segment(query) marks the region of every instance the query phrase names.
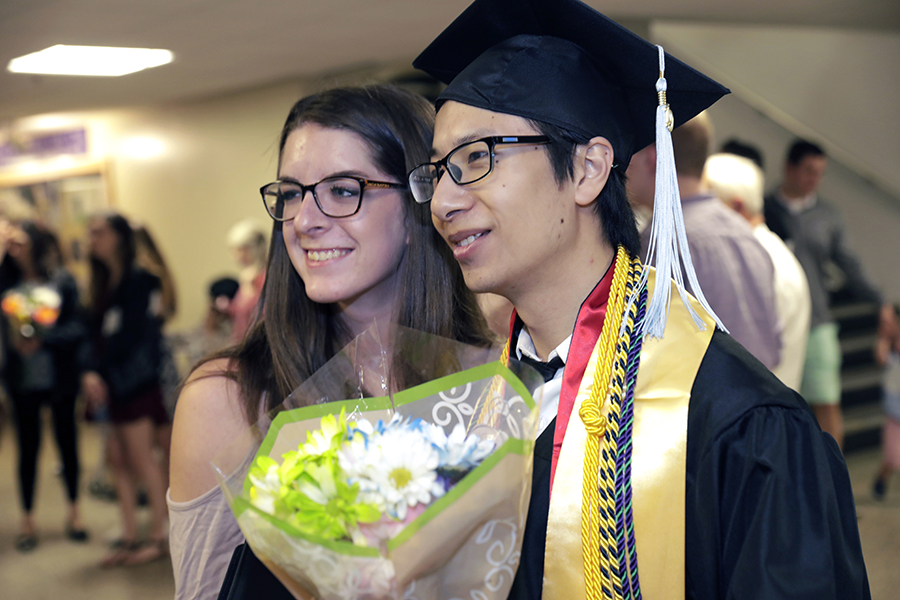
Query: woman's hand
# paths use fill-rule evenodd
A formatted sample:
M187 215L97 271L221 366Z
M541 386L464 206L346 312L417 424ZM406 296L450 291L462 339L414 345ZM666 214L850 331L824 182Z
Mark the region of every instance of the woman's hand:
M882 366L886 365L891 352L900 350L900 325L894 307L887 303L881 306L879 313L879 322L877 338L874 353L876 361Z
M82 375L81 385L82 393L85 397L89 407L93 411L107 404L109 400L108 388L105 382L99 374L93 371L89 371Z

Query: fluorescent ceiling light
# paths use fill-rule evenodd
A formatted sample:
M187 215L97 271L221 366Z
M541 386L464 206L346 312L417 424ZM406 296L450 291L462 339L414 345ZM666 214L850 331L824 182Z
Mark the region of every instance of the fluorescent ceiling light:
M43 50L13 59L9 62L8 71L18 73L53 74L58 75L119 76L170 63L173 59L173 54L169 50L159 49L127 48L86 46L56 45Z

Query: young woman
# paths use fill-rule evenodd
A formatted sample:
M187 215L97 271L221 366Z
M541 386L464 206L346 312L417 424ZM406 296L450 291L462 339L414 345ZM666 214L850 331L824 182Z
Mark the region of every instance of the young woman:
M163 401L159 375L163 305L160 279L135 266L135 237L128 220L115 212L93 217L89 223L91 273L90 290L91 328L93 351L91 369L82 376L82 390L91 408L107 407L113 433L108 440L108 460L112 469L123 522L122 536L101 563L105 568L122 564L137 565L164 557L167 549L165 493L167 472L155 452L154 447L168 448L171 429ZM136 484L139 480L144 483L150 506L151 519L147 540L142 543L137 539Z
M3 300L2 336L4 361L2 376L13 405L19 453L19 485L23 512L20 532L15 541L16 550L25 552L34 549L38 542L36 526L32 514L42 427L41 412L44 405L52 409L54 433L61 458L69 505L65 529L67 537L73 541L84 542L89 538L80 521L78 498L80 467L78 453L75 408L80 368L76 352L86 337L86 329L78 313L78 293L74 279L57 265L51 256L55 242L52 234L29 220L16 225L3 224L0 230L0 296ZM32 311L32 317L20 319L15 314L23 315L26 297L36 300L46 310L43 317Z
M209 462L269 409L274 408L354 337L376 324L394 323L470 343L485 344L488 335L473 295L465 288L460 272L446 245L436 236L427 207L414 203L405 185L406 173L429 153L434 110L422 97L388 86L329 90L300 100L292 109L281 134L278 180L261 189L275 223L260 311L264 318L252 326L239 346L198 368L186 383L176 408L169 496L171 546L178 598L216 598L233 550L243 539L213 475Z

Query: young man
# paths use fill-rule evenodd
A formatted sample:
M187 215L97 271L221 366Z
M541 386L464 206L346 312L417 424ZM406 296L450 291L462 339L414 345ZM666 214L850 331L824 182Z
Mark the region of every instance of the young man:
M880 293L866 276L859 260L847 242L842 218L837 210L818 196L818 188L826 172L828 159L822 147L805 140L796 140L789 148L784 167L784 178L779 188L765 198L765 221L771 229L792 247L805 272L809 285L812 303L811 322L801 392L814 411L823 430L829 432L842 446L844 434L843 418L840 404L841 394L840 372L842 356L838 337L839 329L830 312L831 297L827 282L831 275L828 270L836 265L847 279L846 288L857 301L880 303L878 357L882 362L886 360L891 338L896 335L897 324L892 305L882 302Z
M605 597L684 598L869 598L848 475L838 448L820 430L804 403L703 315L706 330L699 330L679 299L672 300L664 338L643 340L639 330L647 295L629 304L639 273L639 237L624 191L624 173L632 152L652 142L659 59L658 50L576 0L476 0L413 64L450 84L439 100L432 162L410 173L410 184L419 202L430 201L435 225L461 264L467 282L475 291L501 293L515 306L509 356L556 362L565 368L549 366L535 456L532 495L521 558L510 598L580 599ZM727 91L667 55L664 70L676 125L688 120Z

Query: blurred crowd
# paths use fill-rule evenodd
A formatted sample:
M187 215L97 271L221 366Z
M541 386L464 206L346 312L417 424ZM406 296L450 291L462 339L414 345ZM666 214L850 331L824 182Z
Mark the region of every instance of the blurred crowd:
M840 326L835 317L835 302L868 304L877 314L872 358L879 366L893 365L900 346L900 328L895 310L872 282L848 240L840 212L818 192L828 166L828 155L817 143L797 138L786 150L781 181L766 192L762 153L753 145L734 139L725 142L718 153L711 154L713 131L709 117L704 113L673 131L673 145L687 239L698 282L711 306L733 337L810 405L823 431L829 432L843 449L844 425L842 403ZM652 145L634 156L628 170L628 193L639 214L650 214L654 203L656 151ZM876 500L884 497L890 474L900 467L900 423L894 394L887 393L884 432L884 463L872 487ZM647 223L642 233L644 259L652 223Z
M62 518L65 536L75 544L90 540L90 529L80 516L80 490L85 486L96 497L117 502L121 515L121 531L100 566L137 565L167 557L168 524L166 502L172 417L182 376L201 358L238 340L252 318L265 270L266 230L249 221L236 224L227 239L235 257L235 276L218 277L208 285L208 302L202 321L189 331L166 332L166 325L175 316L178 306L175 280L162 251L148 228L112 211L91 215L86 226L87 276L80 282L72 274L82 270L61 246L58 235L37 215L0 217L0 361L3 401L0 405L0 425L12 424L17 450L17 476L21 516L15 549L29 553L39 546L42 527L35 521L36 485L45 411L50 413L68 505ZM104 440L98 469L84 477L79 449L79 428L95 427ZM149 507L149 526L140 527L137 506Z

